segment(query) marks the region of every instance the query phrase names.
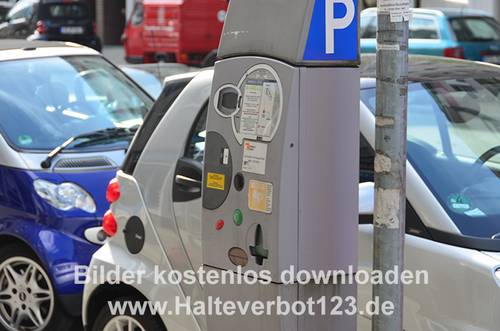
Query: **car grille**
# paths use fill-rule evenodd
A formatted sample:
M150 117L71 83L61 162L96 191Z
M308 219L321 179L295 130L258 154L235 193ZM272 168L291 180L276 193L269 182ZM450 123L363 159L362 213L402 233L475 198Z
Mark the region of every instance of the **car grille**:
M102 157L93 157L91 158L65 158L58 161L55 165L55 169L72 169L93 168L113 168L117 166L106 158Z

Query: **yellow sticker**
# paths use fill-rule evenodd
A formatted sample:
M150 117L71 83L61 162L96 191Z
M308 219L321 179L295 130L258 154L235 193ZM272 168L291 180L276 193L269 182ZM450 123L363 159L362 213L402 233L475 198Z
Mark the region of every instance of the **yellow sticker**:
M219 190L224 190L225 186L225 175L223 174L208 172L207 177L207 185L206 183L207 188Z
M273 184L271 183L254 180L249 180L248 197L248 209L268 214L272 213L273 191Z

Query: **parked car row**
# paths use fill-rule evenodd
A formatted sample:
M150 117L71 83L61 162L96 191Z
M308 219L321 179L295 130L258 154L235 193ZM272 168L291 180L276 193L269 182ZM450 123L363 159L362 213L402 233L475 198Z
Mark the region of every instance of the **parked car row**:
M481 11L466 9L453 9L413 9L410 25L409 53L416 54L440 56L496 63L500 63L500 24L491 16ZM376 7L362 11L361 19L361 51L365 53L376 53L377 13Z

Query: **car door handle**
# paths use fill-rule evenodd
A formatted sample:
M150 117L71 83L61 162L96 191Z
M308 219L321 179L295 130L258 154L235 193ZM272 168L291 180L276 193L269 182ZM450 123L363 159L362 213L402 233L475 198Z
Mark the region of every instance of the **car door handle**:
M180 158L177 162L173 180L173 202L187 202L201 198L202 184L203 179L202 178L203 167L201 162L188 158Z
M175 183L180 185L192 188L201 189L202 183L200 180L195 179L182 175L179 174L175 176Z

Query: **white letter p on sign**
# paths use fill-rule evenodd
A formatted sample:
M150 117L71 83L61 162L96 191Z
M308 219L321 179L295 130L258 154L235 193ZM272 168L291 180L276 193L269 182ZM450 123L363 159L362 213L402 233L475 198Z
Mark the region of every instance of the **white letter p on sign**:
M353 21L356 14L354 0L325 0L326 10L325 9L326 29L326 54L334 54L335 50L334 31L338 29L344 29L348 27ZM346 13L344 17L340 18L334 18L334 7L335 3L340 3L346 6Z

